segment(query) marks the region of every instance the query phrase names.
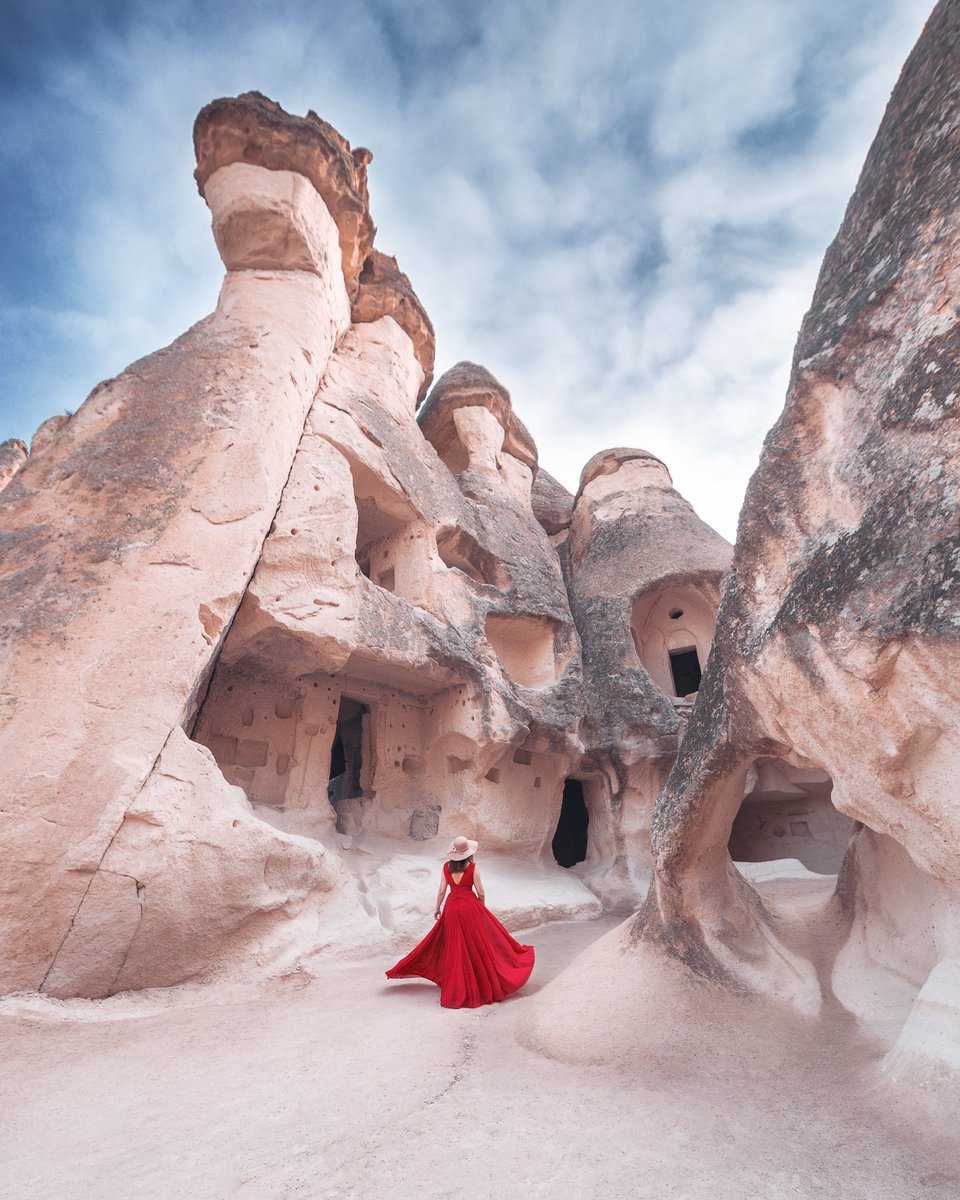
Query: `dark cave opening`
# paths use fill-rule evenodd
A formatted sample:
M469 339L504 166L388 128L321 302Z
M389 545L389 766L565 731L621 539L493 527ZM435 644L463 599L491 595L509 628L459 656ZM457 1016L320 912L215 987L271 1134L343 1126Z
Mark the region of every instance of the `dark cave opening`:
M343 695L340 703L336 730L331 749L331 757L327 795L330 803L336 811L341 801L362 795L361 776L363 761L363 719L370 711L368 705Z
M564 784L560 815L552 844L553 855L559 866L567 868L585 860L587 854L589 815L585 802L583 785L580 780L568 778Z
M696 648L688 648L669 652L670 666L676 694L680 698L699 691L702 674L698 654Z

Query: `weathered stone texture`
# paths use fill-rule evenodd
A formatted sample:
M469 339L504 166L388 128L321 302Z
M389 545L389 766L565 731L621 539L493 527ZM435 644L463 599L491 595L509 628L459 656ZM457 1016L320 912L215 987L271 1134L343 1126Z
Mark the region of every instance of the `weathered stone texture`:
M502 452L531 470L531 479L536 470L538 459L536 447L529 433L512 409L509 393L484 367L463 361L449 370L438 380L418 417L424 435L455 474L464 469L468 458L466 443L469 436L464 423L472 409L480 409L488 413L503 430ZM464 408L469 412L458 420L456 413Z
M559 561L531 506L536 450L501 385L479 367L447 373L424 412L438 414L442 398L463 459L454 475L417 424L415 410L433 369L433 327L394 260L369 252L373 227L366 210L365 153L356 153L318 118L292 118L264 98L248 96L207 106L197 123L198 174L227 271L216 312L172 344L99 387L73 417L45 422L30 460L21 444L8 456L18 469L1 502L0 624L3 631L3 847L9 869L0 888L0 925L5 946L0 987L94 996L224 972L279 968L373 917L380 936L420 910L397 899L380 909L366 898L381 887L351 839L410 847L466 830L535 860L547 859L565 774L579 755L580 655ZM600 909L590 891L555 868L544 910L561 915Z
M234 97L218 99L203 107L194 126L194 145L197 159L196 178L201 194L206 195L207 180L220 169L234 163L247 163L277 171L291 171L308 178L336 223L342 255L343 275L350 299L357 295L361 270L372 249L375 230L369 211L366 170L373 156L365 148L352 149L346 139L313 112L302 118L287 113L277 104L256 91Z
M419 373L411 341L390 317L354 326L334 355L314 404L275 524L227 641L195 735L223 755L243 741L242 711L262 712L257 687L289 696L293 715L275 730L264 726L269 758L253 772L224 756L222 767L275 820L273 809L284 809L283 824L317 835L327 830L423 840L423 809L437 812L433 836L449 837L466 827L490 850L508 846L539 858L552 837L559 785L578 748L574 738L579 702L579 653L559 565L531 510L500 471L475 468L470 500L424 438L414 416ZM357 794L328 801L327 776L335 738L343 736L344 699L366 709ZM319 781L294 771L279 781L273 766L275 754L304 764L307 740ZM523 634L518 643L509 634L515 624Z
M116 902L117 888L92 884L174 728L188 721L262 549L327 359L349 323L349 305L340 268L337 228L329 215L312 207L310 218L333 275L281 269L230 272L215 313L172 344L102 385L4 492L0 506L0 619L4 700L0 744L4 773L4 853L10 869L0 892L0 918L6 947L0 984L4 990L53 986L67 994L85 985L56 965L62 949L80 963L88 952L65 942L82 906L94 944L104 923L90 908L98 898L107 908ZM311 197L288 194L290 225L297 226Z
M9 439L0 444L0 492L4 489L13 479L27 460L27 448L25 443L18 439Z
M574 497L551 474L539 467L532 491L532 499L534 515L545 531L553 539L564 536L569 530L573 517Z
M675 626L704 660L726 547L671 488L665 467L640 451L610 451L590 464L577 500L539 470L537 450L502 384L481 366L461 362L440 377L417 412L434 370L434 329L397 262L373 249L364 170L369 159L312 114L296 118L251 93L207 106L196 121L197 175L227 272L215 312L174 343L98 387L74 416L46 421L0 501L2 671L3 851L10 868L0 886L0 934L11 949L0 964L0 988L101 997L120 990L284 969L329 945L412 934L432 897L416 899L425 864L455 834L471 834L505 865L505 914L519 923L589 914L632 898L648 865L649 804L675 751L680 721L659 608L680 587L697 619ZM568 790L582 786L580 849L556 850ZM537 877L535 890L509 885L521 865Z
M68 414L55 414L41 423L32 437L30 445L30 455L35 456L41 452L54 441L55 437L71 418Z
M723 598L711 661L675 768L657 806L654 822L655 888L636 926L636 935L665 945L699 971L737 980L816 1012L826 983L811 961L786 946L772 917L729 863L726 847L752 765L763 756L830 775L835 807L856 821L838 893L848 917L833 948L821 947L814 956L839 953L831 987L866 1022L878 995L912 977L915 990L960 948L960 819L955 782L960 761L960 492L960 324L960 206L955 185L960 122L960 8L951 2L937 7L897 86L837 238L827 252L811 308L801 330L785 410L769 435L743 507L731 579ZM874 964L891 957L890 940L899 941L898 964L870 992L850 980L855 951L869 936ZM938 911L935 940L929 940L931 905ZM922 889L930 904L907 902ZM955 1012L950 1037L960 1042Z
M621 900L636 899L649 874L649 831L653 805L674 760L688 704L673 675L671 652L686 651L702 670L710 649L722 575L730 562L731 546L697 516L690 505L674 489L665 464L644 451L620 448L598 453L584 468L574 507L566 551L571 606L581 639L584 664L584 712L580 732L586 752L578 770L592 796L592 814L605 831L596 844L607 843L599 878L592 884Z
M432 323L412 287L409 278L399 269L395 258L373 250L365 262L359 279L359 290L352 307L352 319L355 324L373 322L385 316L391 316L409 337L424 376L418 395L418 402L425 396L432 382L435 358L435 336Z

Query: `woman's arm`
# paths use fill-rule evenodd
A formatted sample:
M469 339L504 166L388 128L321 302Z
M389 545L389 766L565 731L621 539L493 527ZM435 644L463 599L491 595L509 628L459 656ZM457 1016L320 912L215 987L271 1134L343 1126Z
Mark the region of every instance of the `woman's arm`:
M473 887L481 903L485 903L485 894L483 885L479 871L475 866L473 878Z
M445 872L442 872L440 888L438 892L435 908L435 920L439 919L441 907L446 890L449 885L446 879Z

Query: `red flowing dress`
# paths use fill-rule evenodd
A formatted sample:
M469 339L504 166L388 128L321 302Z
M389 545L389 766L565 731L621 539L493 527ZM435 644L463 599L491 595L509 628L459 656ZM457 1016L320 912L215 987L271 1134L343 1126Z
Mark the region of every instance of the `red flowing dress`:
M502 1000L523 986L533 971L535 948L519 944L473 892L474 864L469 864L458 883L454 881L448 862L443 868L449 891L441 915L428 935L404 958L386 973L388 978L421 977L438 984L441 990L440 1003L447 1008L475 1007Z

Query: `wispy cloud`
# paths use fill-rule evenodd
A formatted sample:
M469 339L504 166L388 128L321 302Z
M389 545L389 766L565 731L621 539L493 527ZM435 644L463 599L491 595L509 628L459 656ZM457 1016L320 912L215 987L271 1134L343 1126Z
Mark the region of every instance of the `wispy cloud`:
M572 488L589 455L610 444L635 444L660 454L700 513L729 536L764 434L782 405L792 345L824 250L834 233L892 84L929 8L917 0L795 0L681 0L668 6L624 0L485 1L467 10L435 0L367 0L348 5L289 0L276 3L128 4L121 20L107 2L75 8L42 2L21 13L18 53L29 66L0 97L0 116L9 135L2 154L6 224L18 234L5 248L0 320L5 339L0 434L26 436L51 410L78 404L92 384L173 337L212 308L221 274L204 207L193 186L190 132L194 112L211 97L259 87L293 112L314 108L375 155L370 184L380 247L397 255L434 318L440 369L464 357L483 362L506 383L538 443L543 464Z

